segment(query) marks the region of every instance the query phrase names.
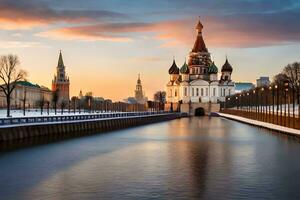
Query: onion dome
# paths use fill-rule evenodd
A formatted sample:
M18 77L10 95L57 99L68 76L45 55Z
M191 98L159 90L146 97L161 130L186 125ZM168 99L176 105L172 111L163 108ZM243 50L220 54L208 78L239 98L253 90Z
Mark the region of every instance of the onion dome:
M172 66L169 68L169 74L179 74L179 69L176 64L175 61L175 60L174 58Z
M232 72L233 70L232 66L230 65L227 58L226 59L226 60L223 66L222 67L221 72Z
M186 65L186 60L183 65L180 69L180 73L183 74L189 74L189 68L187 64Z
M208 73L211 74L217 74L218 73L218 69L214 62L209 66L208 71Z

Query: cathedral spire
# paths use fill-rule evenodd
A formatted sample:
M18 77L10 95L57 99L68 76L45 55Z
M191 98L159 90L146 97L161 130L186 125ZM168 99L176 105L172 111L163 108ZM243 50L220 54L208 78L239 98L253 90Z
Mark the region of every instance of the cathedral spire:
M202 33L203 27L203 26L200 20L200 16L199 15L199 20L197 25L196 28L196 29L198 33Z
M140 85L141 83L140 74L139 72L138 77L137 84Z
M65 66L64 65L61 49L59 55L58 63L57 67L60 68L64 68Z
M205 44L202 34L203 26L199 18L198 24L196 26L197 33L197 37L193 47L192 52L196 53L201 52L208 52L208 51Z

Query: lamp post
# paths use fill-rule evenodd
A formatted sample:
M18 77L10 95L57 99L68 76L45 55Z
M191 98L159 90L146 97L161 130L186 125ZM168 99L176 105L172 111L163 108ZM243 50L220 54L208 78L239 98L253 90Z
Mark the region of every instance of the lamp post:
M258 115L257 117L258 113L258 93L256 91L256 87L253 91L253 93L255 96L255 119L258 119Z
M292 101L293 105L292 103L293 109L292 107L293 112L292 110L293 114L292 112L293 118L293 128L295 128L295 87L293 84L292 89Z
M271 86L272 92L272 123L274 124L275 123L274 114L274 110L275 98L275 94L274 96L275 88L274 90ZM274 87L276 87L275 85Z
M278 89L278 85L273 86L275 87L276 93L276 105L277 103L276 108L276 124L280 123L279 122L279 115L278 117L279 112L278 114L279 108L279 98Z
M262 102L260 102L261 108L261 120L264 121L264 114L263 101L263 95L264 89L262 86L261 91L261 97L260 101Z
M272 91L272 87L270 85L268 92L268 96L267 100L268 104L267 102L268 106L268 122L272 121L270 120L271 116L271 101L269 99L270 95Z
M285 126L288 126L289 126L290 122L289 124L290 117L289 112L289 97L288 93L289 89L289 81L286 80L284 83L285 95L285 124L284 122ZM287 125L287 118L286 113L287 111L288 113L288 125ZM287 105L286 105L288 102L288 111L287 110L287 108L286 110ZM287 99L288 97L288 101Z
M250 99L249 92L247 92L247 106L248 116L250 119Z

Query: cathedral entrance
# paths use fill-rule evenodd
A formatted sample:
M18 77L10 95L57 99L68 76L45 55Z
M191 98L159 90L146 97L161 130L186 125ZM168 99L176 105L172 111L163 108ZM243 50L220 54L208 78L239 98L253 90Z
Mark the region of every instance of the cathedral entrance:
M200 107L198 108L196 108L195 111L195 116L204 116L205 115L205 111L204 108Z

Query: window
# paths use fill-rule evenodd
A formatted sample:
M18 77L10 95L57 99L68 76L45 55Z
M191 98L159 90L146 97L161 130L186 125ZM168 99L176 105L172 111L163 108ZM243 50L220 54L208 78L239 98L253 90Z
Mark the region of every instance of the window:
M223 96L226 96L226 91L227 90L223 89Z
M177 97L177 89L175 89L175 97Z
M192 88L192 96L194 96L194 88Z
M208 96L208 88L206 88L206 96Z
M202 87L201 90L201 96L204 96L204 91Z
M196 96L199 96L199 88L196 88Z
M213 88L213 96L216 96L216 88Z
M187 96L187 87L185 87L184 90L184 96Z
M231 94L231 89L229 89L229 97Z

